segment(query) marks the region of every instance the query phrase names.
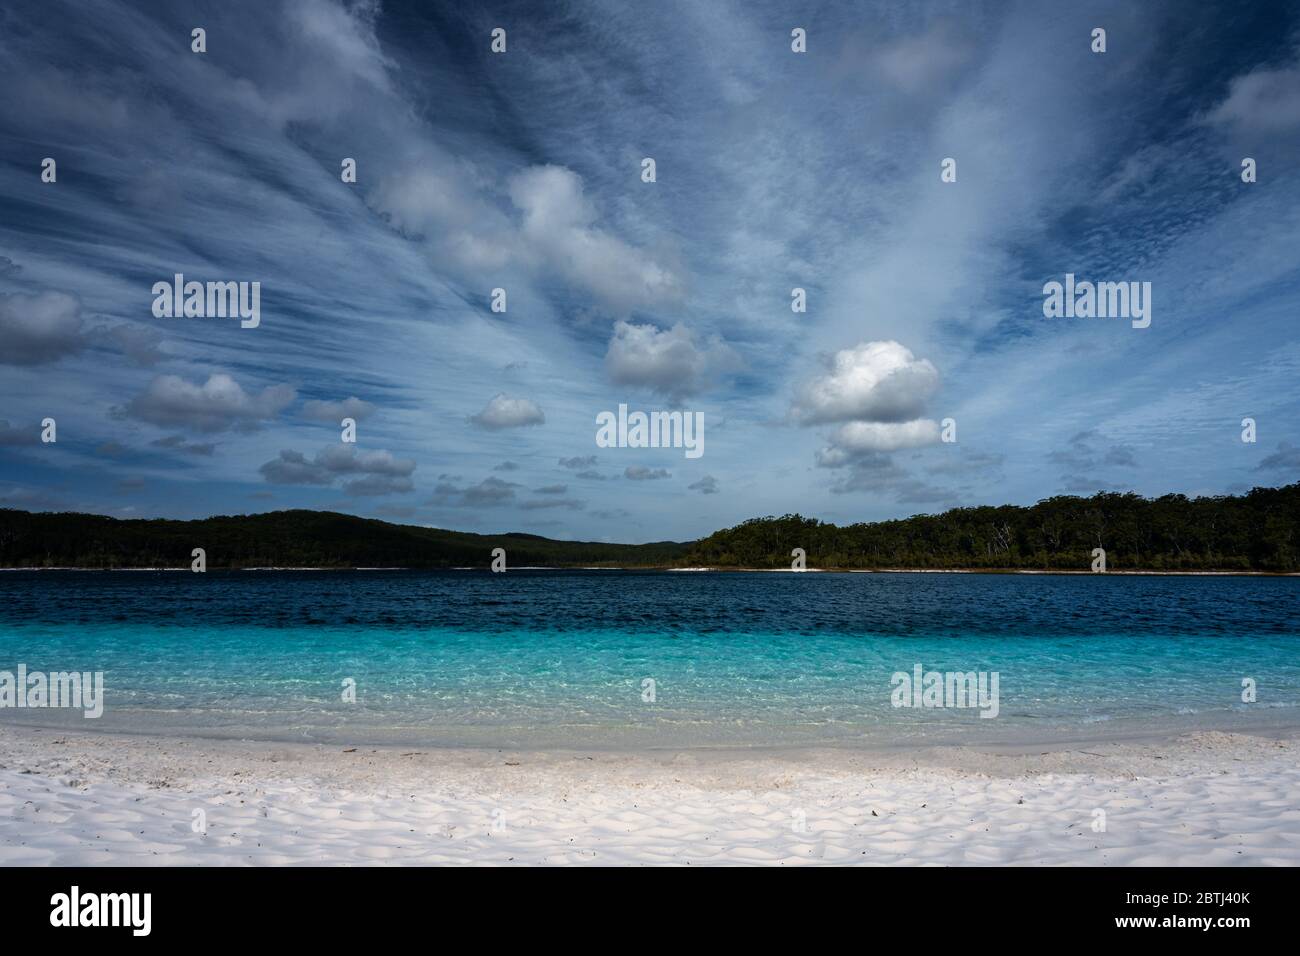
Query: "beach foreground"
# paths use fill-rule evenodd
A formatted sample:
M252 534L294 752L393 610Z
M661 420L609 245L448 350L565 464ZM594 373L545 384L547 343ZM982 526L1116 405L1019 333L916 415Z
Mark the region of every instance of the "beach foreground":
M951 748L898 752L821 749L770 751L535 752L385 749L65 732L9 726L0 731L0 865L549 864L862 864L1271 865L1300 865L1300 738L1204 732L1163 739L1012 748Z

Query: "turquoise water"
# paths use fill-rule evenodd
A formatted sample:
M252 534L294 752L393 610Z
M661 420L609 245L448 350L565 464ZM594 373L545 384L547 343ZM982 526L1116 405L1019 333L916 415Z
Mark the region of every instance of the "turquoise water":
M52 727L419 746L584 747L764 746L814 743L873 746L970 741L1039 741L1207 727L1251 729L1300 723L1300 580L1292 578L1110 577L822 574L714 574L514 571L501 575L473 572L250 572L198 575L181 572L8 572L0 575L0 669L104 671L106 712L96 721L69 710L0 710L0 721ZM998 717L981 719L978 708L894 708L890 676L918 664L926 670L999 673ZM1242 678L1257 682L1257 702L1242 702ZM356 702L343 700L344 679L355 680Z

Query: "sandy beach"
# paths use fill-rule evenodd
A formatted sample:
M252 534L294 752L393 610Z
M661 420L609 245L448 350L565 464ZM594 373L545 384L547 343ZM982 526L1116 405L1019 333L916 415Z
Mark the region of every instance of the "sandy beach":
M778 751L527 752L346 747L39 730L11 725L0 731L0 865L592 864L1239 865L1300 865L1300 738L1290 732L1267 736L1204 732L1170 738L1008 748L947 748L902 752L813 749Z

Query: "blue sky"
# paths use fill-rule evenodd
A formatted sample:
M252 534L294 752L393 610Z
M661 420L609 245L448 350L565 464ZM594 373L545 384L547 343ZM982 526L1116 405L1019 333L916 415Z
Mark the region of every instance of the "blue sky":
M330 1L159 3L17 1L0 15L0 507L184 518L307 507L442 527L619 541L691 538L754 516L795 511L841 523L1103 490L1216 494L1296 481L1300 468L1300 11L1292 4L1070 3L342 3ZM180 273L193 280L261 282L261 321L153 317L152 285ZM706 451L596 447L596 415L619 407L704 413ZM1045 318L1042 287L1064 277L1152 283L1152 320ZM356 445L340 442L340 417L358 418ZM1240 441L1245 416L1257 420L1258 443ZM1242 183L1242 158L1257 161L1258 182ZM44 418L57 421L57 443L39 441ZM791 311L792 288L807 290L807 312ZM507 312L490 311L492 289L506 289ZM807 30L807 53L791 51L793 28ZM357 182L341 181L343 158L357 160ZM956 421L956 443L938 440L944 418ZM206 53L191 52L193 28L206 30ZM41 181L44 158L57 160L57 182ZM1106 29L1106 52L1091 51L1093 28ZM506 29L506 52L489 49L495 27ZM939 177L947 157L957 160L955 183ZM642 181L643 158L655 159L656 182Z

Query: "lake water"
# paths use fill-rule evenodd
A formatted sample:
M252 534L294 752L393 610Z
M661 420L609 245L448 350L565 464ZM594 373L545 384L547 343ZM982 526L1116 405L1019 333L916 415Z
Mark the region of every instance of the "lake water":
M0 572L0 671L104 671L106 712L96 721L69 710L0 709L0 722L54 727L362 744L575 748L830 745L887 747L962 741L1041 741L1196 728L1252 729L1300 723L1300 578L780 573L713 573L513 570L506 572ZM981 717L979 707L894 707L893 674L924 671L998 672L997 718ZM1256 681L1256 702L1242 702L1243 677ZM356 702L342 699L347 679L355 680Z

